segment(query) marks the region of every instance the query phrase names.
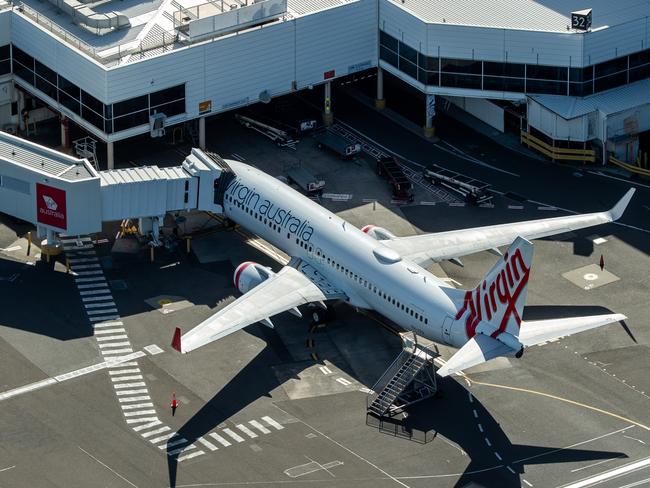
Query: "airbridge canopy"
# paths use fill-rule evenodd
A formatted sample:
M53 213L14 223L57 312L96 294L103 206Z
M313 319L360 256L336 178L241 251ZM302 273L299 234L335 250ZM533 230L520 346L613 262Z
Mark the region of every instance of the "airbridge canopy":
M88 161L67 155L0 131L0 212L29 222L43 229L73 235L87 234L101 231L103 222L134 218L162 217L168 212L198 210L222 213L223 209L214 191L223 186L214 183L231 178L232 172L226 162L216 155L208 154L194 148L180 166L168 167L148 166L97 172Z

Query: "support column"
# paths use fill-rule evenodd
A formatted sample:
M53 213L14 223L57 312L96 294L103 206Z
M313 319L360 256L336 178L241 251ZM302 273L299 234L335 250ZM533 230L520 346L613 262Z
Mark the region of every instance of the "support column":
M199 117L199 148L203 150L207 149L206 148L206 144L205 123L205 117L201 117L200 119Z
M67 149L70 147L69 124L69 120L65 115L61 115L60 123L61 131L61 145L63 149Z
M114 169L114 142L110 141L108 142L107 143L107 168L110 169Z
M323 121L326 126L332 125L333 121L333 113L331 107L331 82L328 81L325 85L324 109L323 114Z
M381 110L385 108L386 103L385 103L383 87L383 71L381 67L378 67L377 72L377 95L375 101L375 108Z
M433 125L433 118L435 115L435 95L431 94L426 94L426 120L424 129L424 133L425 137L429 138L433 138L435 134L435 129Z

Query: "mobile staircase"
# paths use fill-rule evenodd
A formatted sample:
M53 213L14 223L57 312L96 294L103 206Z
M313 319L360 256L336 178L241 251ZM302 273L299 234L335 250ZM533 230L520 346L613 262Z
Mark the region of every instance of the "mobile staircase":
M382 375L373 387L367 398L367 415L379 419L393 416L404 411L406 407L435 395L437 388L433 359L440 355L435 350L428 346L417 342L417 336L412 332L400 333L403 343L403 349L394 361Z

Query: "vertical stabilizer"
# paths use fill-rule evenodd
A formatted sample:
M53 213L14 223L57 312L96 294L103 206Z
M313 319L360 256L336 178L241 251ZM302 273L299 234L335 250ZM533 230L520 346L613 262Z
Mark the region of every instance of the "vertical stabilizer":
M527 288L533 254L533 243L519 236L475 289L465 291L455 319L460 320L464 318L467 336L471 339L478 331L497 339L504 331L515 338L519 335L523 310L526 298Z

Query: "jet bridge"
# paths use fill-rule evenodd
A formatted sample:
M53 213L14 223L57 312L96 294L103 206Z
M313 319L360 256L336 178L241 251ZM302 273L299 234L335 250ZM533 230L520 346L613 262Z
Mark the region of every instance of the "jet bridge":
M222 213L224 192L234 175L227 162L215 154L193 149L180 166L168 167L149 166L103 171L98 171L85 159L78 159L0 131L0 212L4 213L36 225L39 237L47 237L47 246L56 246L56 234L82 235L101 231L103 222L138 218L141 230L151 234L154 245L158 243L158 232L166 213L199 210Z

